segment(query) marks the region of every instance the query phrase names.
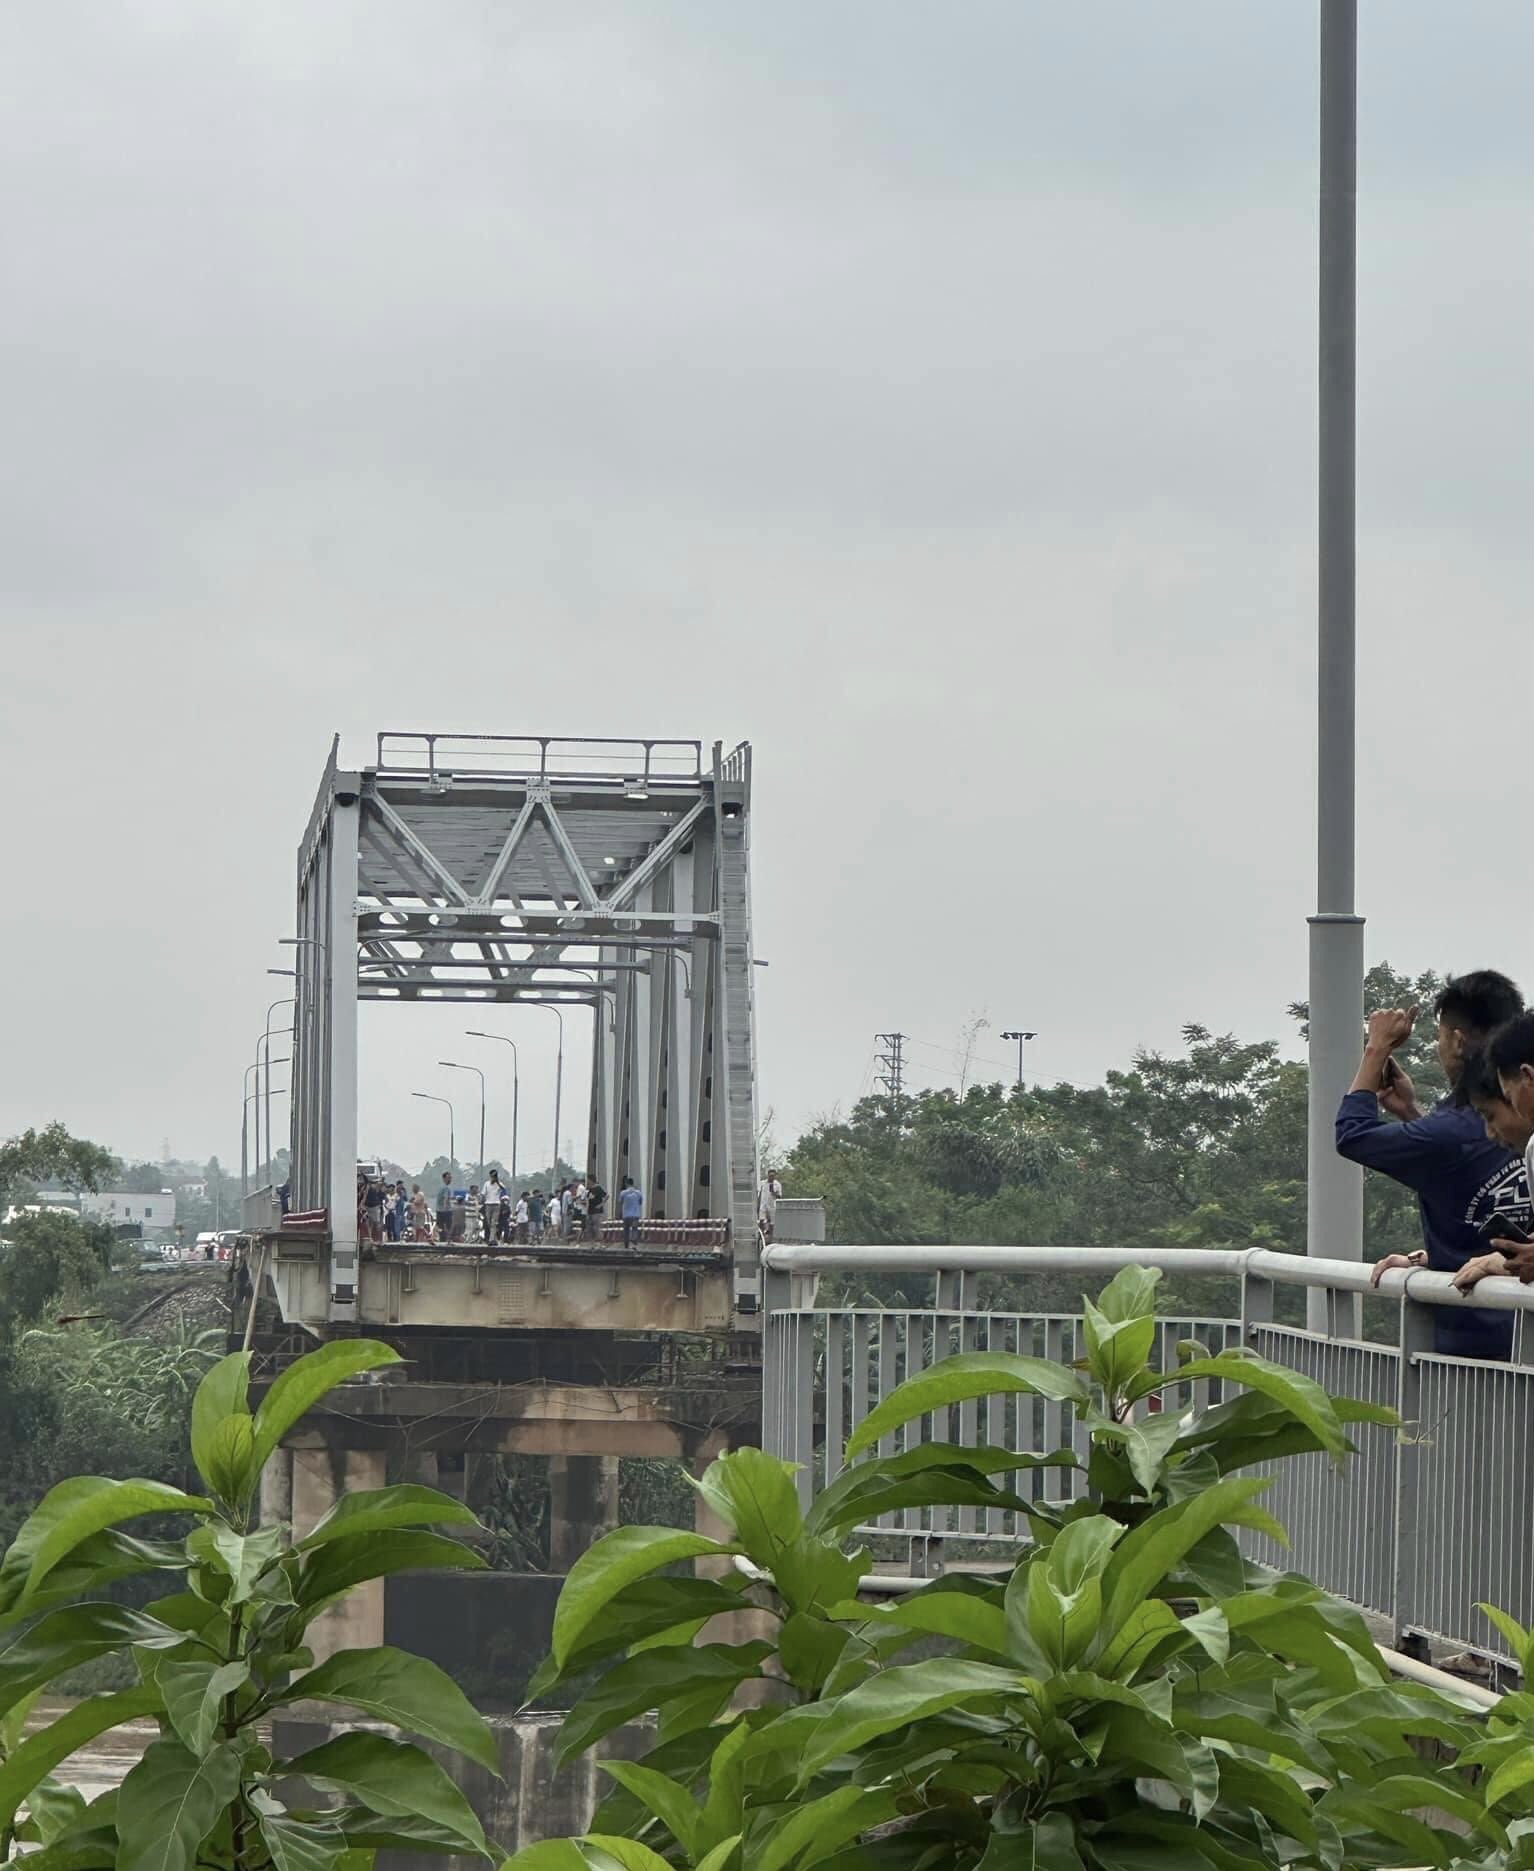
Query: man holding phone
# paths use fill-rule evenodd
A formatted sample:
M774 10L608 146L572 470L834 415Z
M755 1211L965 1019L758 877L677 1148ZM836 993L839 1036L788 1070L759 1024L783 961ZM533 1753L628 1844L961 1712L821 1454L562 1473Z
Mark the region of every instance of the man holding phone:
M1423 1111L1409 1077L1393 1056L1414 1030L1418 1008L1380 1010L1370 1016L1364 1056L1336 1119L1336 1148L1345 1157L1389 1176L1416 1193L1425 1245L1410 1255L1386 1255L1374 1268L1375 1282L1389 1269L1422 1266L1455 1275L1488 1250L1480 1229L1497 1217L1529 1227L1529 1191L1523 1164L1517 1153L1489 1137L1463 1086L1469 1062L1484 1049L1492 1031L1522 1011L1522 997L1511 979L1484 969L1450 979L1436 1000L1438 1054L1451 1086L1450 1095L1430 1111ZM1513 1314L1480 1309L1434 1308L1435 1349L1444 1355L1505 1360L1511 1353Z

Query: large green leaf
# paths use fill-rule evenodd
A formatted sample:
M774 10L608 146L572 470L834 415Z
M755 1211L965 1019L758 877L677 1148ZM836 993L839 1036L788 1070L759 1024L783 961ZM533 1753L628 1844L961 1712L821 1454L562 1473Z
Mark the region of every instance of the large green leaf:
M279 1526L268 1526L244 1535L220 1519L205 1523L192 1534L187 1543L189 1553L201 1563L224 1575L231 1582L222 1603L231 1608L249 1601L263 1572L274 1564L284 1549L283 1529Z
M155 1666L153 1680L163 1698L166 1715L174 1731L189 1751L199 1755L208 1751L221 1716L224 1699L242 1687L250 1679L250 1665L242 1660L218 1666L209 1660L173 1661L166 1659Z
M1117 1396L1133 1378L1143 1372L1155 1338L1156 1322L1153 1315L1132 1313L1120 1319L1111 1319L1089 1299L1083 1299L1083 1333L1086 1345L1088 1369L1109 1396Z
M297 1603L310 1612L362 1582L407 1570L447 1569L470 1570L485 1569L486 1561L464 1542L426 1531L392 1530L360 1540L335 1541L305 1556L297 1588Z
M27 1871L115 1871L118 1853L117 1812L119 1789L113 1788L93 1801L47 1847L27 1855Z
M44 1779L34 1787L27 1800L27 1818L24 1831L18 1826L18 1836L43 1845L51 1843L83 1818L86 1811L85 1799L78 1789L51 1779Z
M0 1634L0 1711L52 1680L55 1676L109 1652L133 1645L154 1649L176 1647L186 1642L186 1635L154 1618L116 1605L89 1603L52 1610L35 1621Z
M598 1763L601 1769L635 1796L648 1811L657 1817L690 1856L696 1856L696 1842L700 1820L700 1811L691 1791L667 1775L641 1763L606 1759Z
M1483 1602L1477 1604L1477 1609L1491 1621L1507 1642L1523 1676L1527 1679L1529 1674L1528 1661L1531 1644L1531 1633L1507 1612L1491 1604Z
M295 1680L274 1699L278 1703L312 1700L340 1703L456 1749L499 1776L499 1755L489 1726L450 1676L427 1659L387 1646L339 1651L315 1668Z
M1164 1642L1179 1635L1185 1627L1165 1600L1147 1598L1130 1612L1098 1657L1096 1667L1101 1674L1112 1679L1129 1682Z
M110 1478L96 1476L81 1476L67 1479L51 1488L20 1527L0 1563L0 1610L9 1611L15 1606L29 1573L36 1552L52 1530L78 1506L116 1486Z
M484 1857L490 1857L481 1825L465 1797L443 1769L418 1747L373 1733L351 1732L335 1737L288 1763L287 1771L324 1790L338 1790L386 1819L419 1816L458 1841L461 1849Z
M706 1502L736 1535L748 1556L761 1566L770 1567L779 1549L799 1539L805 1529L794 1477L795 1466L752 1447L743 1447L724 1454L711 1463L702 1478L692 1483Z
M1101 1759L1110 1760L1115 1756L1138 1769L1144 1777L1163 1780L1187 1800L1196 1820L1202 1821L1213 1807L1219 1794L1219 1772L1215 1752L1202 1742L1179 1734L1164 1722L1135 1710L1119 1708L1108 1718Z
M691 1576L644 1578L620 1591L587 1626L579 1643L562 1668L549 1655L538 1668L528 1686L529 1696L540 1696L564 1676L581 1672L596 1662L685 1624L742 1609L746 1580L739 1574L724 1580L699 1579Z
M710 1849L725 1837L738 1835L742 1828L746 1764L745 1755L753 1733L745 1721L738 1719L724 1730L710 1760L708 1789L696 1838L696 1849Z
M281 1439L325 1394L350 1377L403 1362L396 1351L377 1340L333 1340L287 1367L270 1386L255 1415L252 1454L252 1482L260 1473Z
M6 1566L18 1552L28 1563L7 1603L23 1607L53 1568L91 1537L124 1521L155 1513L210 1513L212 1502L153 1480L108 1480L97 1477L81 1477L52 1489L19 1532L7 1556Z
M194 1463L207 1484L226 1501L241 1501L249 1491L250 1477L231 1456L235 1453L231 1445L237 1438L219 1434L224 1423L235 1417L249 1419L247 1394L251 1354L242 1350L224 1357L207 1371L194 1394L191 1414L190 1443Z
M1106 1595L1104 1622L1109 1635L1116 1633L1135 1606L1151 1595L1200 1540L1233 1517L1253 1497L1271 1484L1267 1477L1227 1478L1188 1500L1149 1515L1126 1535L1118 1546L1103 1578Z
M1145 1495L1152 1495L1159 1481L1166 1456L1183 1435L1181 1421L1175 1412L1166 1411L1137 1422L1105 1423L1093 1429L1098 1438L1120 1442L1134 1479Z
M954 1707L1027 1693L1027 1679L1016 1671L965 1659L941 1658L885 1670L857 1687L833 1705L808 1738L800 1761L799 1782L801 1786L831 1761L864 1747L866 1743L905 1725Z
M263 1814L259 1820L259 1831L277 1871L332 1871L347 1848L345 1833L329 1819L299 1820L288 1814Z
M452 1525L477 1526L477 1517L464 1503L441 1491L416 1484L400 1484L377 1489L342 1493L329 1511L297 1545L297 1550L308 1553L333 1541L359 1536L371 1536L388 1530Z
M1130 1265L1120 1269L1098 1297L1097 1307L1104 1319L1114 1325L1154 1315L1156 1290L1163 1277L1161 1269Z
M1263 1394L1311 1430L1321 1447L1339 1461L1350 1446L1332 1399L1319 1384L1299 1373L1245 1351L1230 1351L1208 1359L1197 1359L1164 1376L1157 1388L1217 1378L1237 1383Z
M985 1853L976 1865L976 1871L1084 1871L1083 1861L1077 1848L1074 1827L1068 1815L1056 1812L1043 1815L1018 1832L994 1832ZM1127 1861L1113 1857L1095 1862L1112 1864L1116 1871L1128 1871Z
M1219 1761L1220 1790L1227 1804L1238 1810L1245 1808L1259 1812L1281 1833L1305 1845L1314 1846L1318 1834L1312 1804L1292 1774L1247 1757L1222 1752Z
M938 1409L987 1395L1018 1393L1036 1393L1052 1400L1087 1405L1091 1395L1078 1375L1063 1366L1041 1359L1004 1353L976 1352L946 1358L899 1386L872 1411L847 1442L849 1457L870 1446L900 1425Z
M823 1612L831 1605L856 1595L862 1578L873 1568L870 1555L863 1549L848 1555L834 1541L806 1536L778 1549L771 1571L777 1589L793 1610L800 1613Z
M151 1685L145 1685L112 1694L92 1697L75 1705L40 1731L19 1743L0 1766L0 1831L11 1825L17 1810L49 1774L85 1744L113 1727L159 1710L159 1694Z
M752 1841L750 1856L751 1871L785 1871L796 1862L803 1871L870 1828L892 1818L897 1810L893 1794L884 1790L872 1791L850 1783L801 1805Z
M736 1646L711 1645L643 1652L605 1672L569 1713L562 1727L559 1748L560 1759L582 1750L625 1721L652 1711L669 1711L674 1705L684 1705L693 1727L711 1718L744 1679L758 1675L760 1663L773 1651L770 1644L759 1642Z
M243 1511L253 1492L256 1480L254 1419L249 1414L233 1414L224 1418L210 1429L200 1470L220 1497L238 1511Z
M1012 1504L1007 1496L988 1486L988 1476L1042 1468L1066 1468L1078 1466L1074 1452L1064 1448L1051 1454L1018 1453L990 1445L967 1446L932 1441L895 1454L853 1464L816 1495L804 1521L810 1534L833 1533L897 1506L940 1504ZM917 1491L909 1496L872 1505L884 1493L897 1491L909 1485ZM978 1491L973 1498L952 1496L945 1490L966 1484ZM928 1482L927 1472L936 1470L938 1475Z
M163 1738L152 1743L121 1783L117 1811L119 1838L118 1871L192 1871L200 1848L240 1790L240 1756L234 1748L222 1743L203 1756L192 1755L177 1739Z
M618 1528L599 1539L578 1559L565 1581L554 1613L551 1649L556 1662L562 1669L597 1616L624 1588L670 1564L704 1555L728 1555L740 1550L694 1533L666 1527L632 1526Z
M1006 1619L1002 1607L987 1599L963 1590L922 1591L897 1600L886 1609L873 1611L854 1602L835 1608L837 1616L861 1616L866 1620L865 1635L891 1627L948 1638L1003 1658L1008 1655Z

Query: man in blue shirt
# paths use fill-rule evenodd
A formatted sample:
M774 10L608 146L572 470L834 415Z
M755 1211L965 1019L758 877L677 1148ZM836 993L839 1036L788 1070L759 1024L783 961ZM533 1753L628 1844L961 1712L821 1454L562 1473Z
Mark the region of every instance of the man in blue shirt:
M618 1196L618 1211L623 1227L623 1245L630 1248L635 1244L638 1225L643 1213L643 1199L641 1191L628 1178L624 1177Z
M1369 1016L1366 1048L1353 1084L1341 1102L1336 1121L1336 1148L1346 1158L1383 1173L1417 1193L1425 1247L1409 1255L1388 1254L1374 1266L1375 1281L1388 1269L1421 1266L1452 1274L1486 1250L1481 1229L1499 1213L1528 1226L1530 1200L1528 1182L1518 1155L1487 1136L1483 1121L1459 1090L1468 1059L1483 1048L1491 1031L1523 1009L1520 992L1506 976L1486 969L1450 979L1435 1002L1439 1056L1451 1086L1450 1096L1424 1113L1409 1078L1392 1056L1412 1033L1418 1008L1380 1010ZM1434 1308L1435 1349L1444 1355L1505 1360L1511 1353L1513 1314L1482 1309Z

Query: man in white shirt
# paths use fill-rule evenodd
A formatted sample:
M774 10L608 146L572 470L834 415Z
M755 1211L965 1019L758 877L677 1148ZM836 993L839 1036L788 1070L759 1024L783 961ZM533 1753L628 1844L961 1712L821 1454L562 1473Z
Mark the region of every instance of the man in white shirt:
M759 1190L759 1222L763 1238L770 1243L774 1235L776 1207L783 1194L782 1184L775 1170L768 1169Z
M516 1241L526 1243L528 1239L529 1215L529 1204L526 1194L520 1196L515 1204L514 1217L514 1232Z
M494 1243L499 1237L504 1190L499 1180L498 1172L493 1169L484 1187L481 1198L484 1217L484 1238L487 1243Z
M557 1188L550 1197L546 1214L546 1231L556 1241L561 1238L563 1216L561 1196Z

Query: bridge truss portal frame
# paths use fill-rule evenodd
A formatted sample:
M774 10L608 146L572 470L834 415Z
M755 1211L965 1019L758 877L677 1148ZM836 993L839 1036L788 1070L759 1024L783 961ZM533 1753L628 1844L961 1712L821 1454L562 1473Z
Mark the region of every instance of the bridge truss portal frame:
M381 732L373 766L343 770L334 742L297 860L297 996L291 1082L291 1207L330 1212L329 1320L340 1325L357 1318L357 1009L359 1000L505 1005L528 1001L593 1009L592 1086L585 1165L613 1192L628 1175L644 1193L646 1214L682 1220L703 1213L730 1221L736 1326L753 1330L760 1302L753 974L749 876L750 747L715 744L707 765L701 743Z

